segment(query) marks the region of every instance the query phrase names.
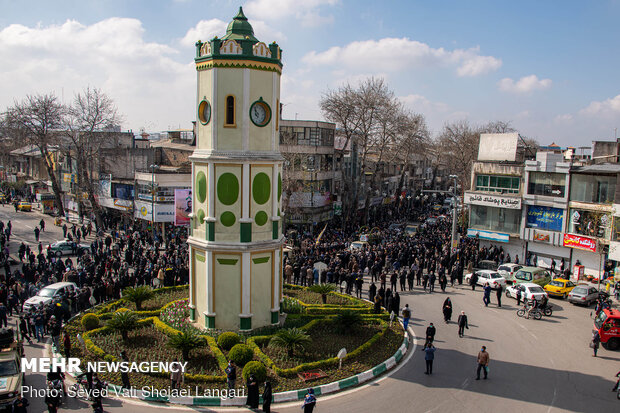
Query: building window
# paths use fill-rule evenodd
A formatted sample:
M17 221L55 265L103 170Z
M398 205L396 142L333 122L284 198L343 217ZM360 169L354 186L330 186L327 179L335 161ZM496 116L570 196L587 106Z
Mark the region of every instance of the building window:
M570 208L569 219L568 232L593 237L609 239L612 218L609 213Z
M557 173L531 172L529 175L528 190L528 194L561 197L565 197L565 174Z
M504 193L519 193L520 177L485 175L476 175L476 190L481 191Z
M506 233L510 233L514 234L519 233L520 227L521 210L516 210L483 206L477 205L470 205L470 227L477 229L487 230Z
M592 203L612 203L614 200L616 181L616 176L576 174L572 174L571 179L571 201L578 201Z
M236 127L235 101L235 97L229 94L226 98L225 124L224 126L229 127Z

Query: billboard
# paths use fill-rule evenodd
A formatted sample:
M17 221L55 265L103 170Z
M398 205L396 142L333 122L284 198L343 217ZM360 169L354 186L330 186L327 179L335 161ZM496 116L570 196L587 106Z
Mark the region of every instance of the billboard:
M543 230L562 232L563 209L541 206L537 206L529 205L527 213L527 227L536 228Z
M174 221L176 226L189 226L190 222L190 218L189 215L192 211L192 196L191 189L175 189L174 203L175 205L175 212Z
M519 137L519 133L495 133L491 134L481 134L480 138L478 158L479 161L515 161L516 159L517 145Z
M597 248L597 244L596 240L591 238L577 235L569 234L564 234L563 242L563 246L566 247L579 249L592 252L596 252Z

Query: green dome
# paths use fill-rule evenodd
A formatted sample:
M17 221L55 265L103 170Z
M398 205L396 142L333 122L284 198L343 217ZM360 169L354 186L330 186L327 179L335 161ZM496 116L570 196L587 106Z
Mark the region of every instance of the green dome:
M227 28L226 35L221 39L224 40L232 39L235 40L251 40L257 42L259 41L254 36L254 32L252 27L247 18L243 12L242 7L240 7L238 13L229 24Z

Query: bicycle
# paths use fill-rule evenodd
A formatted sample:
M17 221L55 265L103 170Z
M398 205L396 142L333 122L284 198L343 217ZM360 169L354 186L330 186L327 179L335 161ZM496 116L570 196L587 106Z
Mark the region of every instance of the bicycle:
M531 307L526 304L521 309L517 310L517 315L520 317L530 318L530 316L537 320L543 319L542 318L543 313L537 308L535 308Z

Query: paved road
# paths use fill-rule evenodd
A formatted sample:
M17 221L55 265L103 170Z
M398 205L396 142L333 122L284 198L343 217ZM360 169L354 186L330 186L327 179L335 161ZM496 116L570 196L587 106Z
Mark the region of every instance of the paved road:
M619 403L611 389L614 376L620 368L620 352L611 352L601 348L597 358L593 358L588 345L591 335L592 322L589 309L574 306L560 300L552 299L555 310L553 316L539 321L522 319L516 316L516 301L503 297L503 307L497 308L494 294L491 305L486 309L482 303L482 292L462 287L449 288L446 294L439 292L428 294L419 289L401 294L401 304L409 303L413 310L412 328L417 336L423 336L429 321L437 326L436 344L437 350L432 377L425 375L423 353L418 351L394 374L369 385L334 396L319 397L318 412L376 412L388 409L394 412L475 412L522 411L532 412L595 411L605 412L618 411ZM15 236L34 242L33 228L40 218L39 214L18 213L18 219L9 207L0 207L0 220L10 215L13 222ZM442 303L447 296L451 297L454 307L454 320L462 309L469 315L470 328L464 338L458 338L455 322L445 325L441 311ZM130 401L106 400L105 412L150 412L161 405ZM475 381L476 355L482 345L487 346L491 358L489 380ZM69 400L61 412L86 409L88 404L79 400ZM276 406L273 410L279 412L300 412L300 402ZM26 346L27 357L35 357L43 354L43 346ZM58 239L59 228L55 227L42 235L46 242ZM209 411L215 410L163 407L166 412ZM27 383L39 386L45 382L42 376L30 375ZM33 398L31 412L43 411L42 400ZM246 409L221 409L217 411L250 411Z

